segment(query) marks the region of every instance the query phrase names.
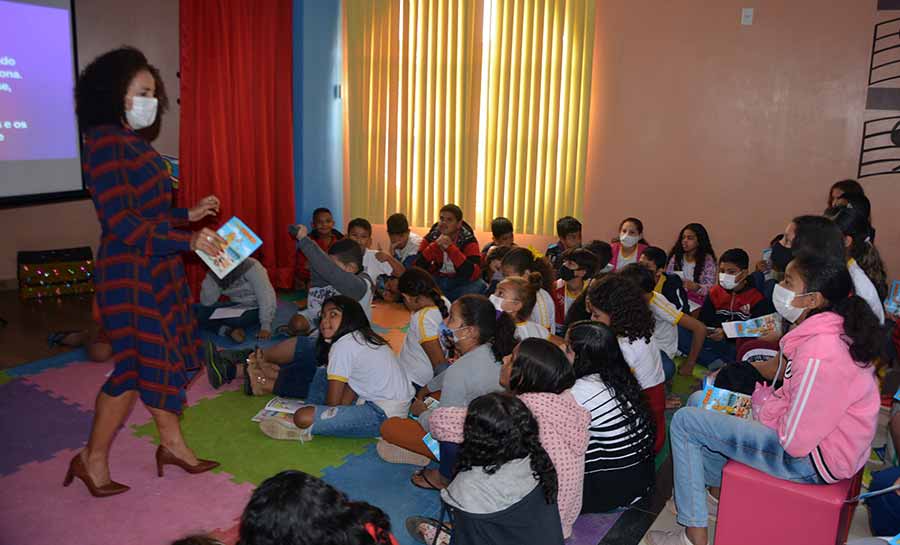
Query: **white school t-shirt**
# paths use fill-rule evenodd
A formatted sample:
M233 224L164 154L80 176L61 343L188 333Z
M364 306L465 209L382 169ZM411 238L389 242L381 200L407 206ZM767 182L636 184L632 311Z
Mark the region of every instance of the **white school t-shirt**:
M555 326L555 304L553 298L545 289L541 289L537 294L536 301L533 311L530 317L530 321L534 322L546 328L548 332L552 331Z
M652 337L660 350L667 354L671 358L673 359L678 349L678 336L677 325L684 315L683 312L680 311L660 293L654 292L650 298L649 306L655 318L655 329Z
M358 331L343 336L332 344L328 357L328 365L326 371L328 380L336 380L348 384L362 401L371 401L383 409L388 417L405 417L411 400L415 393L412 385L389 345L375 346L369 345Z
M528 320L530 321L516 323L516 328L514 336L516 340L521 341L530 338L535 337L543 339L548 339L550 335L550 331L538 323Z
M618 337L619 345L625 359L639 383L642 390L650 388L664 382L665 378L661 359L660 350L652 338L649 343L642 338L632 342L624 337Z
M364 255L363 262L363 266L364 270L375 283L380 275L387 275L389 276L393 274L393 269L387 261L383 262L379 261L376 256L378 252L377 250L367 249Z
M855 294L865 300L879 320L880 324L884 325L885 317L883 304L879 297L875 286L855 260L851 258L847 264L853 285L853 290Z
M444 320L437 306L429 306L412 313L402 349L398 357L399 363L412 383L424 386L430 382L434 376L434 370L430 359L421 345L426 342L438 339L440 325ZM445 297L444 302L448 311L451 305Z

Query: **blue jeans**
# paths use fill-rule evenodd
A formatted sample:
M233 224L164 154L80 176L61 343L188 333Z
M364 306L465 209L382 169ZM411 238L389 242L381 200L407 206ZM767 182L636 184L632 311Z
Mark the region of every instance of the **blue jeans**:
M703 367L707 367L719 360L725 363L733 363L736 359L736 346L731 340L714 341L707 338L704 342L703 347L697 359L697 363ZM688 329L678 327L678 350L683 354L690 354L693 335Z
M721 487L722 469L729 459L742 463L777 478L805 484L824 484L808 457L796 458L787 454L780 443L776 431L759 423L695 407L685 407L676 412L672 421L670 432L674 463L675 499L678 513L677 520L680 525L691 527L706 527L708 523L708 512L706 498L706 486Z
M887 493L864 500L869 509L872 534L882 536L892 536L900 532L900 496L893 493ZM900 467L892 467L872 474L872 481L868 490L878 490L891 486L900 476Z
M444 295L452 302L464 295L471 294L484 294L487 288L487 284L481 278L471 281L463 278L434 275L434 279Z
M374 403L368 401L362 404L356 405L325 406L328 384L326 368L317 368L311 384L306 401L311 405L315 406L315 415L312 429L313 435L318 435L351 438L362 438L377 437L380 433L381 425L387 418L383 410Z
M676 368L673 360L664 352L660 350L661 359L665 377L665 380L668 381L674 376Z
M310 395L310 387L317 370L317 364L315 356L317 336L297 336L295 350L292 362L281 367L274 389L274 393L279 396L303 399ZM324 394L322 403L324 403Z

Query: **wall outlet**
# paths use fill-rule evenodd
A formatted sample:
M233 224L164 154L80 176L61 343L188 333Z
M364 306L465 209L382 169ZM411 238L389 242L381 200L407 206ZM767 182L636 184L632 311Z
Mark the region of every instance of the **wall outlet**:
M745 26L749 26L753 24L754 14L754 8L742 8L741 13L741 25Z

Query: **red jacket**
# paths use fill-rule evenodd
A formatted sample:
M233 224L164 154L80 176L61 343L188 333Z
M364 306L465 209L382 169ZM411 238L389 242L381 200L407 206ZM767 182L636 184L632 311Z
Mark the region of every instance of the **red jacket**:
M701 309L700 318L708 327L721 327L722 322L733 321L742 321L770 314L774 311L768 300L756 289L752 287L746 287L741 291L729 292L717 284L710 289L708 296Z
M471 227L465 221L462 225L456 236L455 242L447 248L446 254L455 269L455 273L448 274L441 271L444 264L444 251L436 242L440 235L436 222L421 243L416 265L434 274L451 277L461 277L472 281L479 280L481 272L481 254L478 242Z

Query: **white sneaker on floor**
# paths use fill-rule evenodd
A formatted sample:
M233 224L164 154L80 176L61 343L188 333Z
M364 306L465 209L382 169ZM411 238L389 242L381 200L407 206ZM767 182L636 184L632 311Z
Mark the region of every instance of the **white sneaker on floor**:
M686 531L684 528L680 528L676 530L661 531L657 530L648 532L644 537L644 540L647 545L693 545L686 535Z
M720 502L707 491L706 498L708 513L708 520L714 523L717 519L717 514L719 503ZM667 508L672 514L677 516L678 513L674 498L674 496L667 501Z
M266 417L260 423L260 428L263 433L269 437L274 439L299 441L304 443L312 440L311 428L301 429L288 420L283 418L275 417Z
M381 459L389 463L414 465L421 467L425 467L431 462L430 458L380 439L376 445L376 450Z

